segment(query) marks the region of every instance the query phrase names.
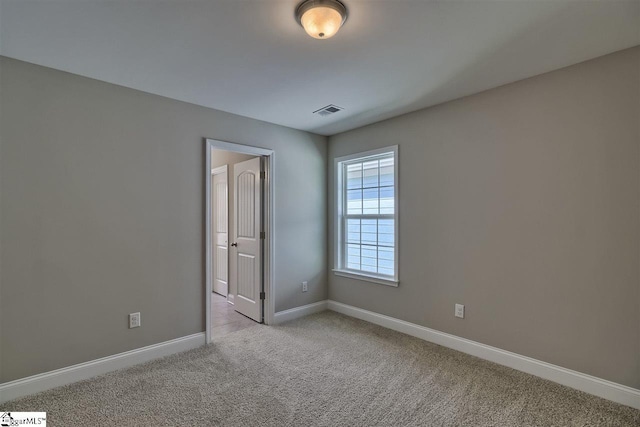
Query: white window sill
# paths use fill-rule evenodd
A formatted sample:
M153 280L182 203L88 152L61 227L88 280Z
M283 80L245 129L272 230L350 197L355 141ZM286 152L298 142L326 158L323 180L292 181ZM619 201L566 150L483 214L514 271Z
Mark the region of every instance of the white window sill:
M338 276L345 277L358 280L366 281L387 286L398 287L399 281L392 279L387 279L376 276L364 274L346 270L333 269L334 274Z

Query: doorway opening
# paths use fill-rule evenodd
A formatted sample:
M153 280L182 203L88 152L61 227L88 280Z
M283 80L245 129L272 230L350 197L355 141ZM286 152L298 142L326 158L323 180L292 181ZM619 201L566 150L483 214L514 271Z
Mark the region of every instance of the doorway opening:
M275 308L272 275L273 255L273 171L274 151L266 149L208 139L205 144L206 166L205 170L206 216L206 337L208 344L214 336L220 336L262 323L270 324Z

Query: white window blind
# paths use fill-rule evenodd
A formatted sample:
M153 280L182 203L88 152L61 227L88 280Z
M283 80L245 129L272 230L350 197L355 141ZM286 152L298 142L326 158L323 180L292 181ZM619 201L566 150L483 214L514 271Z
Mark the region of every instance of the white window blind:
M340 199L338 203L338 216L340 231L338 238L338 255L337 270L395 281L397 281L397 263L396 184L396 148L389 151L343 160L338 163L338 192Z

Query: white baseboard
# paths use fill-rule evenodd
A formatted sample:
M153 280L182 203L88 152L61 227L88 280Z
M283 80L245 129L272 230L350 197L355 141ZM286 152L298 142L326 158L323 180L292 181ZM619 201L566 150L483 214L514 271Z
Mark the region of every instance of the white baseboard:
M328 309L422 339L437 344L453 349L505 366L549 380L596 396L638 409L640 409L640 390L595 377L545 362L435 330L398 319L330 300L327 303Z
M302 306L287 310L276 312L274 316L274 324L278 324L301 317L320 312L327 310L327 300L322 301Z
M99 375L145 362L176 353L199 347L205 344L205 332L195 334L160 343L75 365L5 383L0 384L0 403L71 383L87 379Z
M567 386L593 395L635 408L640 410L640 390L629 387L531 358L398 319L330 300L315 303L275 313L275 324L281 323L328 309L450 348ZM205 344L205 333L198 333L192 335L137 349L2 384L0 384L0 403L21 397L131 366L176 353L199 347Z

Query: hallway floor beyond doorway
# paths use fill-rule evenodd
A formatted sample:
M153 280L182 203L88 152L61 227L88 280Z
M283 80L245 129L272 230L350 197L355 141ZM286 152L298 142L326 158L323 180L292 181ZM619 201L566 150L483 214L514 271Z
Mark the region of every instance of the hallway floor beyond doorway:
M219 294L212 292L211 299L212 314L211 321L212 335L213 339L241 330L258 325L258 323L239 313L234 310L234 305L228 303L226 298Z

